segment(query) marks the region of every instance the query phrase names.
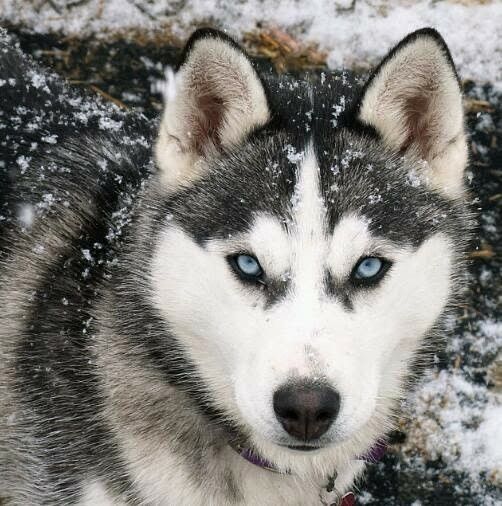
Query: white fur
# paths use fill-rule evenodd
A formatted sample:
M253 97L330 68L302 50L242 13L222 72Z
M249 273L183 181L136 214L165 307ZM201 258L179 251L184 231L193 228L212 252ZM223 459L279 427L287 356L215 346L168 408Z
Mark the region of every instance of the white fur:
M101 482L97 481L91 481L85 485L81 500L79 502L79 506L122 506L125 504L123 502L119 502L114 499L109 495L104 486Z
M389 411L399 394L402 377L425 332L430 329L446 303L450 288L451 247L444 236L437 233L415 250L392 244L370 234L366 217L352 214L341 219L331 235L324 232L325 212L319 194L318 167L313 153L308 153L299 163L299 180L292 206L293 221L288 235L274 217L259 215L249 233L226 241L212 241L203 249L180 229L173 227L165 229L155 253L151 276L155 303L200 369L201 375L224 409L251 429L253 443L262 455L284 470L291 469L299 479L318 482L335 468L350 469L356 455L364 452L388 425ZM304 455L277 445L291 441L273 414L272 397L275 390L292 376L327 379L339 391L342 400L339 417L323 438L327 448ZM339 280L347 277L360 255L383 253L395 263L380 285L372 291L363 291L354 300L354 310L350 312L335 298L328 298L322 291L324 269L329 268ZM248 247L274 276L291 276L291 290L286 299L265 310L260 291L241 284L230 271L224 256Z
M367 222L356 215L347 215L342 218L335 228L329 247L329 256L328 261L331 267L331 272L336 278L340 280L347 276L359 258L369 253L374 253L371 248L372 244ZM349 249L344 246L348 244L352 245Z

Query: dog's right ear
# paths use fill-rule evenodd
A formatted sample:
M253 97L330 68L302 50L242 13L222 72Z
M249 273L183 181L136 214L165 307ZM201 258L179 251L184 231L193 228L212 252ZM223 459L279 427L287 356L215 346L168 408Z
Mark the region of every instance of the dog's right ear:
M388 55L376 70L364 89L359 109L359 119L364 123L373 127L380 135L387 146L396 151L426 162L427 178L434 188L451 197L463 194L464 171L467 163L467 144L464 123L461 88L450 53L443 38L434 29L422 29L411 34L400 42Z
M238 145L250 132L268 122L270 114L266 96L262 83L248 56L244 52L233 40L219 31L208 29L196 30L187 43L179 69L174 78L175 89L172 97L167 97L155 150L157 164L162 172L162 179L169 187L174 188L192 180L203 172L207 157L215 155L223 149Z

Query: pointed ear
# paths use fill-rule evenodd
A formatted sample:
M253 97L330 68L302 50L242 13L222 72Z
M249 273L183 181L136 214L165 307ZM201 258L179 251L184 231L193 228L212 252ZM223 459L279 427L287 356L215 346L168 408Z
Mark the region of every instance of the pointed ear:
M459 196L463 190L464 172L467 162L467 147L464 124L461 90L455 68L446 44L440 35L433 29L422 29L409 35L392 50L375 71L364 89L359 109L359 119L374 128L390 148L427 162L427 178L433 186L449 196Z
M179 69L174 79L175 90L167 99L156 145L156 161L162 172L163 180L171 187L193 180L204 170L204 160L209 156L216 154L223 149L238 145L251 131L269 121L270 114L266 96L262 83L249 58L237 44L223 33L209 29L202 29L195 32L187 43Z

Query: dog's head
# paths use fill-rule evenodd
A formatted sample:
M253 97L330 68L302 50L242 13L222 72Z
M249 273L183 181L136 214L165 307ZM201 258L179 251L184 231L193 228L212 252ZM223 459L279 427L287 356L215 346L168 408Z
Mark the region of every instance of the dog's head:
M303 80L262 77L246 54L229 38L218 32L203 29L190 38L164 113L156 147L159 181L165 204L150 276L152 301L179 347L190 361L216 411L239 427L256 450L281 468L299 468L336 450L350 456L365 449L391 425L391 416L420 351L424 350L457 289L466 230L463 178L467 157L461 94L455 69L444 41L434 30L423 30L410 35L388 54L361 91L344 74L312 76Z

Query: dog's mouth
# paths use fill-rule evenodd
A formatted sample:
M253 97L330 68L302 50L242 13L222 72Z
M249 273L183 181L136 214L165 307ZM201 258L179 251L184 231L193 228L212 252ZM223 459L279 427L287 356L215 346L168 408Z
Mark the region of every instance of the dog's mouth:
M291 450L305 452L309 452L319 450L323 448L324 447L319 446L305 445L281 445Z
M276 465L260 454L257 450L254 444L251 443L250 439L243 434L234 430L232 436L228 441L230 447L245 460L261 468L276 472L283 474L290 474L290 471L279 471ZM291 451L298 455L315 452L326 448L326 445L318 441L314 444L309 444L306 442L298 441L298 444L290 444L290 442L284 441L274 443L279 447Z
M249 462L259 467L270 470L270 471L279 472L274 464L261 456L253 449L234 442L229 443L232 449L238 453L242 457ZM304 445L286 445L280 444L281 447L298 452L310 452L322 449L322 446ZM289 474L288 470L285 474Z

